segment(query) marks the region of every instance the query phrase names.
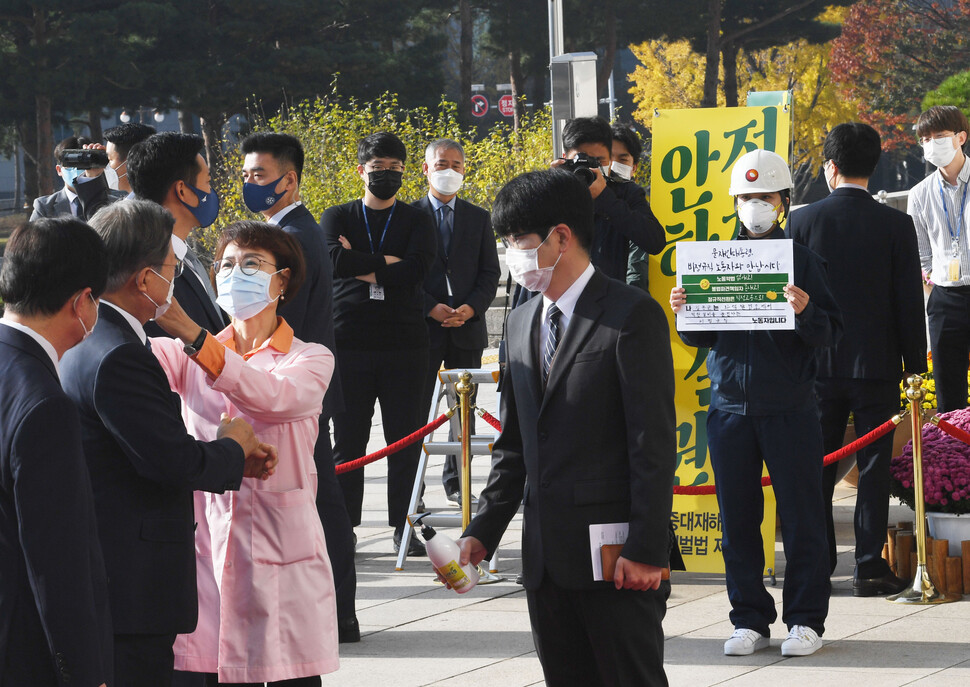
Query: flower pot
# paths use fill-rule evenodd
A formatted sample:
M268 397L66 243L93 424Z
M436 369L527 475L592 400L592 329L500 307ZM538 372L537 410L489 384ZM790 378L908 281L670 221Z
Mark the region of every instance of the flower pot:
M970 541L970 514L960 514L933 512L926 512L929 534L935 539L948 539L950 557L962 556L961 541Z

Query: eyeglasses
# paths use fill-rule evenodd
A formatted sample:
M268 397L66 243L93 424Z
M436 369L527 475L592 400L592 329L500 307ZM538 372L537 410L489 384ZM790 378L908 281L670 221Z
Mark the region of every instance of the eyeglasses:
M919 142L922 144L926 143L932 140L941 140L949 138L954 136L957 134L947 131L935 133L929 136L923 136L919 138Z
M182 260L177 259L173 266L173 264L163 263L156 266L161 267L173 267L174 265L175 270L174 277L176 278L180 276L183 272L184 264Z
M393 163L389 165L377 164L369 165L365 165L365 171L370 172L387 171L387 170L399 172L403 172L404 168L403 164L397 163Z
M225 275L229 274L234 268L238 264L242 273L248 276L253 276L258 272L263 264L266 264L276 268L276 265L268 261L256 256L246 256L239 262L230 258L226 258L212 262L212 268L216 274Z

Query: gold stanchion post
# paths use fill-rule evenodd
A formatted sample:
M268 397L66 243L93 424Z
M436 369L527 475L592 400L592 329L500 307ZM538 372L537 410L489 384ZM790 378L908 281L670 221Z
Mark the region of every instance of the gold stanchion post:
M471 382L471 374L467 370L462 372L455 387L460 402L461 446L461 472L460 479L462 522L462 529L468 528L471 518L471 475L470 471L471 455L471 434L470 430L471 418L471 396L473 389Z
M912 375L907 380L906 397L910 401L913 430L914 505L915 509L915 534L917 549L915 576L912 585L907 589L886 599L891 602L902 604L927 605L944 603L958 600L953 596L947 596L940 590L936 589L931 580L927 569L925 504L924 500L921 447L922 413L921 403L927 393L923 387L924 379L919 375Z

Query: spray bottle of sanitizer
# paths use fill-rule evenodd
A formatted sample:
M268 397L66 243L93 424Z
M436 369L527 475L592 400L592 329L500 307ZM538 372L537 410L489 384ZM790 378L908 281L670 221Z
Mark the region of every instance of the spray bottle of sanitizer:
M478 583L480 577L477 567L470 564L460 566L460 549L455 541L437 532L431 527L420 522L426 513L413 519L413 526L420 526L422 536L425 540L428 555L433 567L448 583L458 594L466 593Z

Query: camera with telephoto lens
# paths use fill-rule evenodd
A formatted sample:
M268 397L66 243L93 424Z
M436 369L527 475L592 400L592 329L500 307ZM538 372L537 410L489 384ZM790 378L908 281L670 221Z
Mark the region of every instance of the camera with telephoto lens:
M60 165L65 168L74 168L84 170L91 169L104 168L108 166L108 158L105 151L96 149L68 149L62 151Z
M599 168L599 161L594 158L590 158L586 153L578 153L570 159L566 159L561 168L577 175L590 186L595 182L596 176L593 170Z

